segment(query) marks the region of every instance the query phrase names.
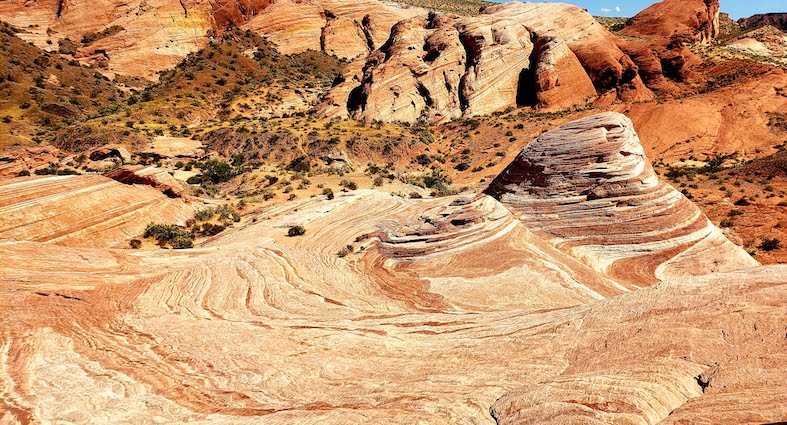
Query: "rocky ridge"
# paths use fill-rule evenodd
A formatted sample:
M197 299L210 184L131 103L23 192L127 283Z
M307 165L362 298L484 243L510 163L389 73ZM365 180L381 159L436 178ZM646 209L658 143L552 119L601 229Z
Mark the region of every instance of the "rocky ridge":
M393 27L389 41L369 57L364 65L351 67L320 108L324 116L352 117L356 119L413 122L422 119L439 122L461 117L487 114L519 105L529 105L553 110L584 105L596 99L599 93L611 90L611 94L627 100L649 99L654 95L640 80L635 63L617 47L613 35L584 10L567 4L510 3L485 7L480 15L472 17L432 14L426 18L419 17L399 22Z
M738 21L739 24L745 28L750 29L754 29L768 25L775 27L783 31L787 31L787 13L769 13L767 14L760 14L754 15L748 18L743 18Z
M19 29L17 35L43 49L63 52L85 64L96 65L109 75L121 74L155 79L158 72L172 68L190 53L197 51L228 29L239 27L251 29L268 38L284 54L298 53L309 49L320 50L345 58L357 57L377 48L387 39L392 25L399 21L426 12L416 8L405 8L373 0L336 1L332 0L311 0L304 2L285 0L271 2L267 0L179 1L170 0L138 1L120 4L107 0L95 2L50 0L30 3L16 0L0 3L0 19Z

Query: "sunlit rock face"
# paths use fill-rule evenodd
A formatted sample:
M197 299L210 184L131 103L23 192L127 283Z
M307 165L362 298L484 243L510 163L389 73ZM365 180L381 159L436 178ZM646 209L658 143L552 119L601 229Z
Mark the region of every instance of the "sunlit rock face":
M20 30L19 36L45 50L65 51L83 64L96 65L105 73L113 76L117 74L157 79L159 71L172 68L190 53L197 51L230 29L240 27L250 29L268 38L280 52L285 54L298 53L311 49L349 58L364 56L384 43L396 22L426 12L417 8L406 8L373 0L354 0L346 1L324 0L293 1L245 0L134 0L130 2L110 0L46 0L34 2L10 0L0 3L0 18ZM93 34L94 39L88 43L82 43L84 36ZM65 45L76 46L64 50Z
M413 122L424 119L435 123L466 116L484 115L522 105L554 110L584 105L597 99L598 90L609 91L624 101L650 99L653 94L640 80L635 63L617 47L614 36L585 11L574 6L555 3L509 3L485 8L480 15L472 17L432 14L427 17L420 16L396 23L385 45L368 57L363 67L354 66L317 109L325 116L351 117L356 119Z
M740 269L758 264L749 255L726 239L721 233L691 201L671 186L659 180L646 157L631 121L620 113L605 113L572 122L542 135L525 148L508 168L496 178L486 191L507 206L530 230L551 240L555 245L616 280L627 285L638 286L666 278Z
M149 222L166 222L184 224L194 213L193 207L182 200L149 185L127 185L103 176L53 176L36 178L21 178L0 180L0 209L2 216L0 223L0 239L31 241L69 246L112 247L124 246L130 238L140 236ZM168 182L180 187L178 183Z
M720 27L720 6L718 0L666 0L654 4L633 17L622 31L626 35L662 38L667 38L676 36L689 37L701 43L707 43L719 35Z

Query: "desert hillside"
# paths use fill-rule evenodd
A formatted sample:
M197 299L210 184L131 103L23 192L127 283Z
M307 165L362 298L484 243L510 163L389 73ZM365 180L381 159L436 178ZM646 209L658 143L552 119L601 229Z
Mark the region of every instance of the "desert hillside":
M630 17L601 18L575 4L540 2L325 0L60 0L0 1L0 424L696 424L787 424L787 197L787 43L781 10L733 22L720 0L663 0Z

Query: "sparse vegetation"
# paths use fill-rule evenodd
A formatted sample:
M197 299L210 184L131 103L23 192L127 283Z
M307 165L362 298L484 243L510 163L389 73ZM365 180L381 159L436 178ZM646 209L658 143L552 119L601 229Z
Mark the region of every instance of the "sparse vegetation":
M178 226L154 223L150 223L146 228L143 234L143 237L148 238L152 238L156 240L160 246L165 246L168 244L175 249L184 249L193 247L193 234Z
M781 247L781 242L779 239L775 238L769 238L763 240L759 247L761 249L768 252L780 249Z
M291 226L288 230L287 236L291 237L300 236L305 234L306 230L303 226L297 225L295 226Z

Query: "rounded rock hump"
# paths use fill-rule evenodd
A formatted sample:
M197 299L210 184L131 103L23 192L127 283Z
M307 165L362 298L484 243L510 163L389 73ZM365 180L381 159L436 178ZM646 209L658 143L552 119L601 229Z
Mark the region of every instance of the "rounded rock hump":
M666 38L677 36L686 36L702 43L706 43L718 36L720 29L720 6L718 0L666 0L655 3L632 18L622 33L631 36Z
M632 122L622 114L609 112L577 120L545 133L524 148L515 160L491 183L486 192L504 204L531 230L563 250L623 285L632 288L674 277L740 269L757 265L756 261L726 238L689 199L669 185L659 180L648 161Z

